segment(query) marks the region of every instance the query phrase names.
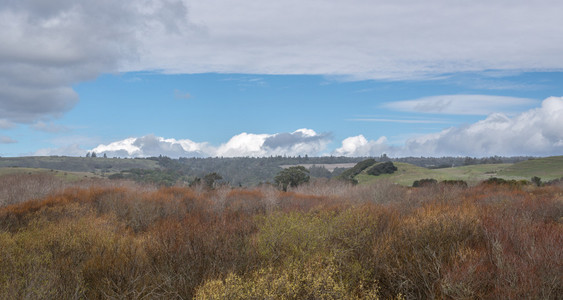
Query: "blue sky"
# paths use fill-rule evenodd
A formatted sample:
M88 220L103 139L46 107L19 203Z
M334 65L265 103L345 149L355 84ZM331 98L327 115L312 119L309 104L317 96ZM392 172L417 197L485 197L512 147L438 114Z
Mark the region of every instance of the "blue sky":
M84 155L91 150L111 156L244 156L285 155L418 156L563 155L563 22L556 12L563 8L558 2L542 1L532 4L509 1L455 3L433 0L424 5L409 1L393 4L376 1L312 1L308 2L244 1L236 4L214 1L149 0L116 5L109 1L59 1L44 5L39 1L23 1L0 7L0 44L6 45L0 55L0 156L43 155Z

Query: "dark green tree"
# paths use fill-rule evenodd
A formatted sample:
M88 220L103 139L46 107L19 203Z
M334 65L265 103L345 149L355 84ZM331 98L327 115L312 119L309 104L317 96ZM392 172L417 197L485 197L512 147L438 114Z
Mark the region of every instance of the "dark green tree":
M203 178L203 180L208 188L212 190L215 186L217 181L223 179L222 176L215 172L207 174Z
M538 185L538 187L542 185L541 178L537 176L533 176L531 179L532 183L534 183L537 187Z
M285 169L279 172L277 176L274 178L275 182L283 191L287 191L287 187L296 187L301 184L309 181L310 177L309 172L305 167L301 166L294 166Z

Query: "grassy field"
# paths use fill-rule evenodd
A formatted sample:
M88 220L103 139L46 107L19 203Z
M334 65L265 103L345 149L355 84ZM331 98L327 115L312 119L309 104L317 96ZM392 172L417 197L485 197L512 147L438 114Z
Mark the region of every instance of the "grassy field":
M513 164L487 164L464 166L451 168L433 169L424 168L405 163L394 163L398 169L396 173L376 176L367 175L365 171L355 177L361 185L385 179L398 184L406 186L411 186L415 180L430 178L440 181L445 180L463 180L473 185L492 177L497 177L505 179L523 179L530 180L532 176L537 176L541 178L545 181L563 177L563 156L556 156L525 161Z
M117 172L134 168L147 169L153 169L158 167L158 163L154 160L140 159L130 159L108 158L96 157L98 158L73 157L43 156L45 157L8 157L0 158L0 168L7 167L33 168L48 169L76 172L94 172L99 173L103 171L108 173Z
M537 176L541 178L545 181L563 177L563 156L555 156L551 157L541 158L520 162L512 165L502 170L499 174L500 177L511 177L523 179L529 179L533 176Z
M58 178L68 182L72 182L77 181L84 179L91 178L99 178L102 176L88 172L74 172L54 170L49 169L37 168L30 168L8 167L0 168L0 176L12 174L30 174L28 175L37 174L51 174Z

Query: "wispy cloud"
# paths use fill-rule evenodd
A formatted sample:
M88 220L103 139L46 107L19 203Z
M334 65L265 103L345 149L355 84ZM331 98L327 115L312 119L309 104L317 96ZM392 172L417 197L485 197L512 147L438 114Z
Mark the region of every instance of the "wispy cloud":
M35 130L40 131L52 133L58 133L67 132L71 130L67 127L63 125L55 124L51 122L46 123L41 121L40 121L30 126L30 127Z
M17 143L17 141L7 136L0 136L0 144L8 144Z
M177 89L175 89L174 92L174 97L177 99L182 99L187 100L185 99L189 99L193 96L190 93L184 92Z
M445 120L426 119L428 120L416 119L394 119L374 118L357 118L353 119L349 119L350 121L367 122L373 122L394 123L419 124L442 124L451 123Z
M5 119L0 119L0 129L8 129L13 128L17 125Z
M437 96L427 97L411 100L383 103L383 107L394 110L406 112L441 114L464 115L487 115L492 113L501 112L510 114L518 112L523 108L527 108L538 103L537 100L526 98L485 95L441 95Z

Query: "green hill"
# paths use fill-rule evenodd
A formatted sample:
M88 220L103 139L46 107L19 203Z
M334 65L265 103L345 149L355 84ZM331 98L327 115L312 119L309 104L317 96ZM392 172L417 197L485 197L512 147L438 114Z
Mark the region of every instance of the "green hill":
M537 176L541 178L545 181L563 177L563 156L552 156L554 157L549 157L533 159L516 163L504 169L499 173L499 177L513 177L516 179L529 179L534 176Z
M364 172L355 177L359 183L365 183L365 184L379 180L389 180L400 185L411 186L415 180L430 178L436 179L437 181L448 180L463 180L467 182L471 185L475 184L492 177L502 177L508 179L513 179L512 176L500 176L499 174L505 169L513 165L511 164L486 164L437 169L429 169L412 165L413 164L394 162L394 164L398 169L395 173L376 176L369 175Z
M496 177L506 179L524 179L529 180L534 176L538 176L544 181L555 179L563 177L563 156L550 157L534 159L513 164L484 164L456 167L451 168L431 169L420 167L405 163L393 162L398 169L395 173L376 176L367 175L365 171L354 177L361 184L367 184L379 180L389 180L395 183L407 186L411 186L414 181L427 178L432 178L438 181L447 180L463 180L472 185L492 177Z

